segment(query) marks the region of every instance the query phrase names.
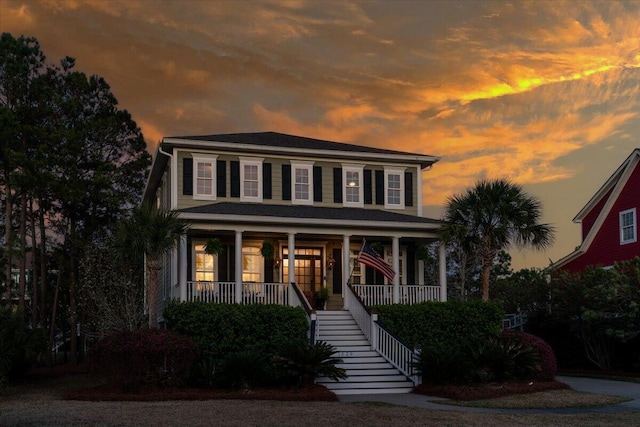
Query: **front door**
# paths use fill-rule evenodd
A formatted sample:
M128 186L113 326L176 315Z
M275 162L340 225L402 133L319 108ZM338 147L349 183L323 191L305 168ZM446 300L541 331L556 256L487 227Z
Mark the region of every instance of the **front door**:
M295 252L294 269L295 281L306 295L310 302L314 302L315 293L319 291L322 284L322 249L318 248L296 248ZM288 256L288 249L284 247L283 256L283 277L287 278L289 273Z

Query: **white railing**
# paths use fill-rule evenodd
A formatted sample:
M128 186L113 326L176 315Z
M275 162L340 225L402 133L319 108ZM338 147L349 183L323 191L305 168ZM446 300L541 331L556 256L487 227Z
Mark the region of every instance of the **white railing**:
M417 356L418 352L404 344L384 328L378 322L378 315L374 312L370 314L363 304L364 302L355 295L350 286L347 286L345 290L345 302L349 311L360 328L371 344L371 349L377 352L403 374L413 381L415 385L420 385L420 377L414 374L413 362Z
M394 303L393 296L393 285L373 285L360 284L351 286L367 307L378 305L389 305ZM440 301L441 293L441 288L438 286L414 285L399 285L399 299L398 303L410 305L428 301Z
M231 304L236 303L236 282L228 282L192 281L187 283L187 301L197 301L217 303L227 303ZM244 282L242 285L242 297L240 301L243 304L268 304L289 305L288 289L289 285L285 283L262 283Z

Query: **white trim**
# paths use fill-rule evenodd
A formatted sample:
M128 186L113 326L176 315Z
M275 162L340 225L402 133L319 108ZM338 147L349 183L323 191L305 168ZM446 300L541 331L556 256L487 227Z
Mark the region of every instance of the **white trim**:
M423 216L423 195L422 191L423 184L422 171L420 167L416 167L416 175L417 197L417 215L421 217ZM430 169L425 169L428 170Z
M313 169L314 161L307 161L291 160L291 203L295 205L313 205L314 201L314 182ZM308 173L308 180L309 178L308 187L308 199L298 199L296 196L296 169L302 170L306 170Z
M170 159L170 167L169 171L171 183L171 198L170 203L171 209L176 210L178 207L178 171L177 167L178 163L178 159L180 150L176 150Z
M240 200L243 202L255 202L259 203L263 201L263 164L264 158L244 157L239 157L240 163ZM245 193L245 166L257 166L257 196L247 196Z
M192 177L193 187L193 200L216 200L217 193L216 188L217 159L218 155L213 155L196 153L192 153L193 163ZM197 183L198 179L198 163L211 163L211 171L212 175L211 180L211 194L201 193L198 192L198 187Z
M342 181L343 203L343 207L364 207L364 186L363 177L364 165L350 164L346 164L342 163ZM358 181L357 185L358 189L358 201L356 202L347 200L347 188L351 187L347 181L347 173L358 173Z
M401 167L392 167L384 166L384 205L385 209L405 209L405 190L404 173L407 168ZM389 175L397 175L399 178L399 183L400 187L397 189L399 192L399 203L395 204L390 203L389 198Z
M632 208L619 212L619 227L620 245L623 245L633 243L637 241L637 223L636 208ZM633 237L629 239L624 240L624 235L623 216L630 213L632 214L632 223L626 227L632 227L633 233Z

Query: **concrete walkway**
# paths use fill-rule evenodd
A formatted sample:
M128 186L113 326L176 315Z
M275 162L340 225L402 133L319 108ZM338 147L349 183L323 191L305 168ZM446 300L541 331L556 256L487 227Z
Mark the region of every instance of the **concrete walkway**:
M640 384L616 381L561 376L556 379L567 384L576 391L580 391L625 397L632 399L631 401L614 405L595 407L549 409L496 409L455 406L436 403L434 401L443 401L447 399L410 393L406 394L354 395L344 395L338 396L340 401L345 403L356 402L380 402L404 406L440 410L448 410L464 412L516 414L521 413L549 413L566 414L589 413L613 413L640 412Z

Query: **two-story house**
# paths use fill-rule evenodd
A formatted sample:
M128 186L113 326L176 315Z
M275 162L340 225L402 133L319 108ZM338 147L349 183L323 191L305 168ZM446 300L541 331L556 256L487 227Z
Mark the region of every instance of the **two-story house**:
M354 310L356 299L366 304L405 303L446 299L444 250L440 250L440 283L424 283L423 262L416 258L416 248L437 239L439 221L422 217L422 174L440 159L433 156L328 141L271 132L165 137L156 153L144 195L144 201L154 201L164 208L180 211L180 217L190 224L189 232L166 258L159 282L158 313L162 313L163 302L173 299L234 303L271 303L312 307L315 294L323 287L328 288L333 308ZM396 274L390 284L384 276L356 261L364 240L376 246ZM214 237L223 244L223 251L214 255L205 253L205 243ZM264 258L260 249L266 244L273 247L275 254L272 258ZM350 289L358 295L349 305Z
M579 271L590 265L600 265L606 267L610 267L616 262L628 260L640 255L640 243L638 239L638 223L637 212L640 208L640 149L635 149L587 203L576 216L573 221L581 224L582 232L582 242L574 251L552 265L553 270L563 270L573 272Z

